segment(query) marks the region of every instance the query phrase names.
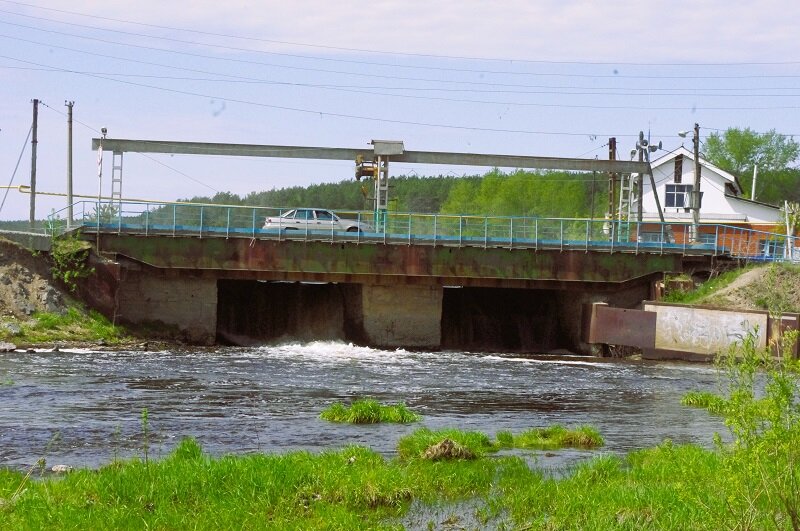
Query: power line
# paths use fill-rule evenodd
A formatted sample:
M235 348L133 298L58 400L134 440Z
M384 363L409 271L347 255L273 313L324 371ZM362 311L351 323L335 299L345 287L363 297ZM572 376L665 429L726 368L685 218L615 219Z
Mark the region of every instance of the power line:
M135 152L135 153L169 169L187 178L192 181L218 193L219 191L211 186L177 169L164 163L149 155L144 153ZM73 117L73 121L85 127L94 132L99 134L101 132L96 128L78 120ZM54 112L63 116L67 116L63 112L51 107L40 100L40 104Z
M638 88L629 88L630 92L606 92L610 90L617 90L617 87L597 87L590 92L576 92L583 87L569 86L535 85L525 85L532 88L544 88L553 90L506 90L468 89L425 87L374 86L364 85L347 85L293 82L271 80L217 73L206 72L217 76L233 78L228 79L176 76L112 72L105 72L78 70L71 69L70 72L86 74L180 81L196 81L218 83L264 84L270 85L356 92L371 94L404 97L402 94L375 92L379 90L398 91L461 93L465 92L484 93L497 93L527 95L587 95L610 96L655 97L667 96L672 97L700 96L707 97L736 97L741 98L764 97L800 97L800 93L788 94L719 94L710 92L688 91L679 92L672 89ZM721 88L707 88L703 91L756 90L797 90L794 88L743 88L739 89ZM0 68L56 72L61 71L53 67L30 68L0 65ZM199 71L181 67L155 63L144 63L153 66L162 66L180 70ZM484 103L515 104L514 102L496 102L481 100L451 100L457 101ZM21 60L8 56L0 56L12 60ZM113 57L125 61L135 61L130 59Z
M53 67L54 70L82 75L98 79L171 93L213 99L217 99L241 104L316 115L363 120L367 121L380 122L427 127L488 132L512 133L538 135L585 136L605 136L634 137L638 135L622 134L610 134L543 131L516 129L477 127L449 124L441 124L356 115L278 105L187 91L110 78L104 76L89 74ZM15 59L19 61L42 66L37 63Z
M423 78L408 78L400 76L389 76L359 72L285 65L252 60L227 57L219 57L189 52L121 42L105 39L40 28L0 20L0 24L14 26L36 31L104 43L172 54L244 64L296 70L358 76L425 81L447 82L444 80L434 80ZM628 79L652 79L656 80L671 79L686 79L690 80L707 79L730 79L734 80L772 78L779 79L800 79L800 75L777 74L720 75L715 76L699 75L683 75L679 76L667 75L632 75L610 74L583 74L550 72L530 73L522 73L504 72L505 76L509 74L548 77L586 78L594 79L599 78ZM4 35L5 37L40 44L35 41ZM445 68L433 68L433 70L448 70ZM472 71L473 74L481 71Z
M348 89L332 88L328 90L335 90L352 93L366 94L396 98L418 99L464 103L512 106L556 108L596 109L657 110L696 110L700 108L707 110L771 110L794 109L800 108L800 105L742 106L705 106L699 107L695 104L688 106L656 106L652 105L644 106L618 105L596 105L549 103L494 101L463 99L386 93ZM94 77L111 81L162 90L181 92L179 90L126 81L88 72L45 65L8 56L0 55L3 58L34 65L49 68L53 71ZM208 96L223 100L236 101L231 98L219 96ZM205 96L207 95L185 92L185 94ZM248 102L252 104L258 104L255 102ZM329 87L318 87L325 89ZM310 111L316 113L321 111ZM280 109L280 106L273 106Z
M9 184L5 191L2 202L0 202L0 210L1 212L5 203L8 193L13 182L24 152L33 130L33 125L31 125L28 132L13 172L10 179Z
M152 35L115 29L109 29L92 25L61 21L49 18L30 15L0 9L0 12L31 19L98 31L113 32L113 33L177 43L232 51L319 61L384 67L470 73L513 75L542 75L534 72L522 72L507 70L491 70L468 68L456 68L443 66L411 65L316 56L269 51L216 44L212 44L156 35ZM541 64L603 65L604 66L614 64L632 66L654 66L646 63L576 62L532 61L532 63ZM79 38L95 39L91 37L84 36L7 22L0 22L5 24ZM754 66L759 65L796 64L800 62L793 61L784 63L736 63L740 65ZM102 42L108 42L116 44L124 44L114 41L109 41L98 39ZM615 77L628 78L625 75ZM673 64L670 66L687 66ZM707 63L702 66L711 66ZM137 46L130 44L124 45Z
M690 66L697 67L720 66L772 66L800 64L800 61L744 62L715 62L693 63L648 62L598 61L565 61L475 57L442 55L392 51L314 44L244 36L145 23L66 10L43 7L38 5L10 0L0 0L5 3L37 9L93 19L172 31L178 31L208 36L229 38L255 42L352 52L452 60L464 60L502 62L512 62L533 64L574 65L586 65L609 66L613 65L654 67L669 66Z

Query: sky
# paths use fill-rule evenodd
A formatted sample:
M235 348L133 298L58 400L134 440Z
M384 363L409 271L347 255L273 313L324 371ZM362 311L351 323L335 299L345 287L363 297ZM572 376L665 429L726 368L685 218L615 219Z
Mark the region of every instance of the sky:
M104 155L102 182L90 141L106 127L110 138L360 148L374 139L402 140L407 150L594 158L608 158L608 137L617 137L618 158L629 158L640 130L664 146L662 154L692 141L676 134L700 124L702 139L733 126L800 137L800 41L797 37L800 3L795 0L631 2L505 0L374 1L203 1L0 0L0 186L30 183L32 99L39 99L36 181L38 191L64 195L67 187L67 101L73 101L73 193L111 195L111 155ZM124 198L172 200L230 192L237 194L353 178L353 162L128 153L124 155L122 194ZM472 175L488 169L451 166L425 166L397 163L390 166L392 175ZM12 188L0 209L0 220L29 218L30 197ZM40 219L66 208L65 196L39 195L35 215Z

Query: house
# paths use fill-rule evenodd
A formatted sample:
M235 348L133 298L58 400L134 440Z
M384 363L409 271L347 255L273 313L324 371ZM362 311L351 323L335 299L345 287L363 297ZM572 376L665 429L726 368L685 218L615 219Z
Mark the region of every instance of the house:
M700 243L718 243L723 237L729 244L746 245L752 254L771 255L784 253L782 238L774 238L773 234L785 234L786 229L781 220L780 208L742 197L742 187L735 176L700 158L701 177L700 182L701 204L699 215L700 224L697 239ZM656 201L657 197L672 240L676 243L683 243L689 240L693 216L691 200L695 179L695 162L693 152L681 147L651 163L655 191L648 176L644 175L642 199L642 220L645 224L640 233L641 241L660 241L665 238ZM638 205L633 197L631 212L637 212ZM657 222L651 226L646 222Z

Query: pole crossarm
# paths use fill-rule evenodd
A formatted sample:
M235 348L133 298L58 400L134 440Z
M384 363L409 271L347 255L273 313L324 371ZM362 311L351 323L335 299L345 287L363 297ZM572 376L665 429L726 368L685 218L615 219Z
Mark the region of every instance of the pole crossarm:
M214 143L119 139L104 138L103 142L103 150L119 152L158 153L264 157L341 160L355 161L359 155L366 159L374 159L374 152L372 147L360 149L301 146L290 146ZM444 152L406 151L401 154L391 156L391 162L520 168L628 173L646 173L650 170L646 163L631 161L504 155ZM100 144L100 138L92 138L92 149L97 150Z

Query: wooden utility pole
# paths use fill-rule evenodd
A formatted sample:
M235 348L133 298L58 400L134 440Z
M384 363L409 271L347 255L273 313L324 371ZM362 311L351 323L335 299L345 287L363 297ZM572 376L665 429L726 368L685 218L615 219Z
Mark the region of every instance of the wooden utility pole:
M640 224L643 219L643 182L644 172L639 172L637 179L637 220ZM637 144L638 152L638 160L641 164L644 159L644 150L649 148L648 147ZM643 133L640 131L639 137L641 142L643 138Z
M35 207L36 185L36 170L37 148L38 105L40 100L34 98L33 103L32 139L32 159L31 168L30 191L30 210L29 221L30 229L33 230L35 226Z
M609 203L608 214L609 219L614 220L616 216L616 183L617 177L615 172L609 172L609 192L608 199ZM611 137L608 144L609 150L609 160L612 161L616 160L616 137Z
M694 183L692 194L693 232L692 237L695 242L699 240L700 209L701 207L701 196L700 192L701 174L701 167L699 157L699 146L700 142L699 131L699 124L695 122L694 129L693 145L694 151L694 164L695 168Z
M70 228L73 218L73 133L73 111L74 101L66 101L65 104L68 109L68 143L67 166L67 217L66 224L68 229Z

